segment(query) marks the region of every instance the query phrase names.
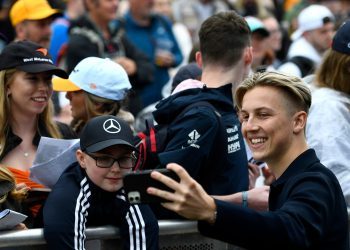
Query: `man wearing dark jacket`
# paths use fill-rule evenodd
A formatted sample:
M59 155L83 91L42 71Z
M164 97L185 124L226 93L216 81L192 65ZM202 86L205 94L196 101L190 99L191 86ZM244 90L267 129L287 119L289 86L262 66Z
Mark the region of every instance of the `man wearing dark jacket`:
M157 110L153 113L157 124L169 124L167 144L164 151L158 155L161 164L176 163L181 164L204 188L210 195L226 195L243 191L248 189L248 163L240 125L233 103L232 93L237 86L246 76L252 60L252 50L250 46L250 31L246 22L234 12L223 12L212 17L210 22L204 22L200 30L200 51L196 55L197 64L202 67L202 77L200 81L204 84L204 88L194 88L181 91L160 102L157 106ZM177 117L188 105L199 103L189 109L179 118ZM203 102L210 103L211 107L202 103Z

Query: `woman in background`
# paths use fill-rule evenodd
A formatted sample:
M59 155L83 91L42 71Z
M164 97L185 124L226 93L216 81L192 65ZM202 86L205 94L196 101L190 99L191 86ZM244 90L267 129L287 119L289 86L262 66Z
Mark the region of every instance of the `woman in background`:
M350 37L350 21L347 21L344 25L339 28L333 40L332 48L327 51L319 68L316 74L316 80L314 84L316 88L312 93L312 103L306 129L306 135L309 146L314 148L321 162L327 167L335 173L342 188L349 209L350 205L350 142L350 49L349 45Z
M63 91L67 92L66 97L70 102L73 120L71 125L77 134L79 134L87 121L94 117L101 115L112 115L120 117L127 121L131 125L134 123L134 118L132 114L122 109L123 104L129 89L132 89L126 72L120 65L109 59L103 59L96 57L88 57L79 62L69 76L69 79L55 78L53 80L53 89L56 91Z

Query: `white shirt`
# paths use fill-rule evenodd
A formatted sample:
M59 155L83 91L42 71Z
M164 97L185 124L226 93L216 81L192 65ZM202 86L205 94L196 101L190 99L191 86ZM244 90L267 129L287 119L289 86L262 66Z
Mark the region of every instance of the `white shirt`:
M302 56L307 58L313 61L317 67L321 63L322 57L322 55L318 53L316 49L303 37L300 37L300 38L294 41L291 45L288 52L287 58L291 58L297 56ZM297 65L291 62L287 62L283 64L278 68L278 72L284 73L290 75L301 77L302 75L301 71Z
M312 94L312 103L306 129L306 135L309 146L315 149L317 155L322 163L332 171L337 177L342 188L344 195L349 207L350 207L350 96L330 88L323 87L315 90Z

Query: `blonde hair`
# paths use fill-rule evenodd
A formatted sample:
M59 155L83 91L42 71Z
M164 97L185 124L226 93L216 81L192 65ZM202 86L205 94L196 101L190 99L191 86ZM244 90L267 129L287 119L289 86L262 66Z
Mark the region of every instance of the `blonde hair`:
M321 87L326 87L334 89L345 93L350 95L350 56L346 54L340 53L331 49L330 49L325 53L324 58L322 63L316 72L316 84Z
M11 117L10 110L10 100L7 94L7 87L13 83L15 74L18 71L15 69L4 70L0 71L0 156L3 152L6 141L6 135L10 129L9 118ZM48 104L42 113L38 115L38 127L41 122L45 128L50 136L54 138L63 138L56 124L53 119L53 104L51 100L49 100Z
M0 197L0 204L6 201L9 196L16 200L20 201L27 197L27 190L24 189L18 190L17 191L15 187L16 183L15 178L12 173L12 172L2 165L0 163L0 182L6 181L14 184L14 188L7 193Z
M256 87L261 86L267 86L274 87L280 89L291 102L295 109L302 110L308 113L309 109L311 105L311 93L309 89L303 81L299 77L289 76L280 73L274 72L265 72L261 73L256 73L242 82L236 90L235 95L236 106L240 109L242 108L242 101L245 94L250 90Z

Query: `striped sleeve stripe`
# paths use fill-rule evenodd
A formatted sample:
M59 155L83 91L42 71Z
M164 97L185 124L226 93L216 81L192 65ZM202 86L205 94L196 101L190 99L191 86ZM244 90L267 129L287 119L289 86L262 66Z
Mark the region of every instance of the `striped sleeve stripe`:
M129 227L130 245L130 250L146 250L146 246L145 227L145 223L139 208L137 205L132 205L129 207L129 211L127 214L126 219L128 223Z
M84 244L86 236L85 233L86 225L85 227L86 222L86 218L88 214L87 210L90 206L88 199L89 198L91 194L87 180L86 176L81 182L80 185L81 189L76 202L75 212L74 227L74 248L77 250L84 250L85 248Z
M141 239L142 239L141 244L142 244L142 248L140 249L145 250L146 250L146 244L145 227L145 223L141 212L139 206L135 205L134 207L138 216L138 217L140 220L141 228L141 232L140 232L142 236Z

